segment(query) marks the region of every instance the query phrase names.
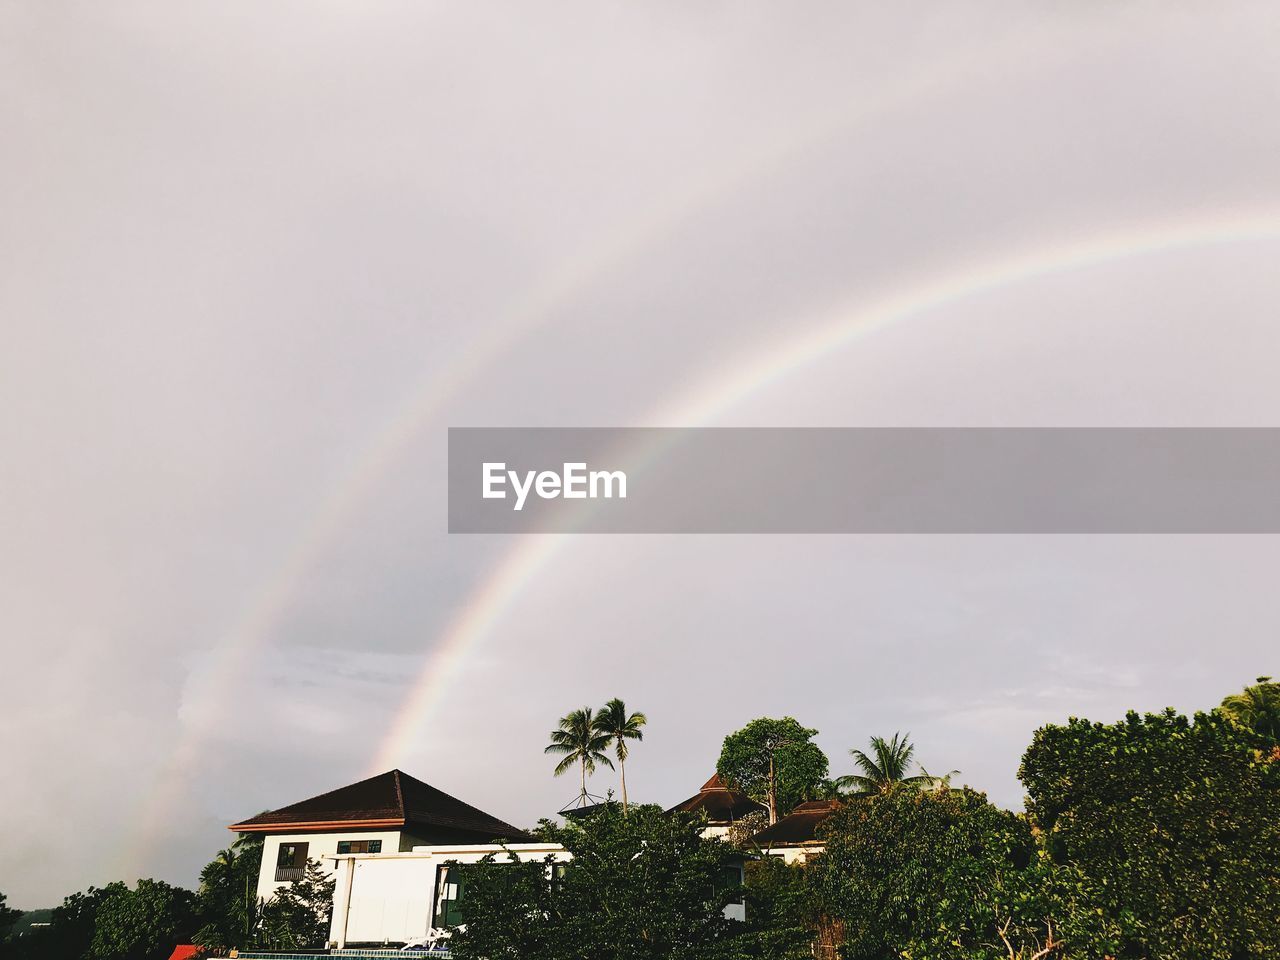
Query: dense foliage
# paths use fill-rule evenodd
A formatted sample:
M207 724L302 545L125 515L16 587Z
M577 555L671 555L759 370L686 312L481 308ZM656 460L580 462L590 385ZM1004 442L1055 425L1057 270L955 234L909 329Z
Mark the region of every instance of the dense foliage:
M175 944L189 942L196 925L196 899L193 893L157 880L141 879L133 889L126 888L115 890L101 902L97 910L87 960L166 960Z
M451 940L453 955L461 960L497 960L536 957L540 960L708 960L743 956L742 925L726 919L721 910L737 893L725 887L726 846L701 837L698 821L688 816L667 816L657 807L633 806L627 816L613 803L583 821L560 828L545 824L540 832L545 840L562 844L573 859L559 867L551 862L519 863L501 856L468 867L462 915L465 925Z
M0 892L0 941L6 939L10 931L22 915L22 911L8 907L6 895Z
M1021 776L1029 794L1028 811L1042 830L1049 855L1057 863L1073 866L1095 883L1107 913L1127 925L1119 958L1159 957L1164 960L1238 960L1280 956L1280 762L1256 749L1255 737L1217 714L1197 715L1192 721L1171 711L1153 715L1129 714L1124 722L1106 725L1079 720L1038 730L1022 764Z
M843 958L874 960L891 956L918 958L990 958L1029 955L1060 942L1053 955L1102 958L1110 951L1106 931L1077 882L1050 877L1051 868L1039 859L1031 830L1022 818L991 805L982 794L967 789L924 791L904 786L853 801L826 824L827 850L807 871L813 898L844 927Z
M230 848L222 851L201 871L198 895L202 924L194 938L195 943L209 947L247 946L253 943L259 914L257 888L263 845L262 837L246 837Z
M308 860L304 877L279 889L274 897L260 905L259 945L275 950L286 950L321 947L328 941L335 881L318 860Z
M819 731L806 728L792 717L778 718L758 718L725 738L716 771L724 782L767 806L771 823L799 803L814 796L827 777L829 767L828 758L812 739Z

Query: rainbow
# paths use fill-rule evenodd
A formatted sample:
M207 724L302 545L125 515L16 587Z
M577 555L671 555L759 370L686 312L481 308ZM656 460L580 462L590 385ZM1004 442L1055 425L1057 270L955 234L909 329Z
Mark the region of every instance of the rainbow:
M135 833L120 852L121 876L143 863L160 830L202 768L200 753L227 702L236 678L267 639L309 572L416 438L447 409L447 404L520 339L547 322L590 289L701 212L738 193L795 158L820 147L849 130L930 98L949 96L964 79L1009 76L1022 67L1070 57L1051 30L1022 31L1017 43L997 44L924 64L876 95L796 118L790 130L765 129L759 141L736 153L733 167L711 162L657 203L644 205L640 214L602 235L591 237L576 254L565 259L502 315L503 321L484 327L442 370L427 370L396 413L351 460L326 493L281 562L253 594L210 651L206 663L189 677L178 713L180 729L175 747L157 770ZM526 558L530 540L512 554L466 604L466 609L503 606L497 598L517 593L521 571L538 569L547 561L538 550ZM462 613L445 630L445 637L469 637L489 629L489 616ZM430 680L419 680L415 692L432 685ZM446 641L441 654L455 646Z
M1130 225L1028 251L1019 250L961 266L866 303L843 303L814 323L801 325L801 333L777 340L732 363L673 402L655 410L645 425L706 425L737 404L880 329L991 292L1035 280L1129 260L1191 249L1280 239L1280 209ZM470 595L434 647L375 754L370 772L387 769L408 753L452 685L469 653L482 643L539 573L552 562L568 536L564 534L525 534L501 560L493 574ZM634 450L620 462L630 473L660 452L647 448Z

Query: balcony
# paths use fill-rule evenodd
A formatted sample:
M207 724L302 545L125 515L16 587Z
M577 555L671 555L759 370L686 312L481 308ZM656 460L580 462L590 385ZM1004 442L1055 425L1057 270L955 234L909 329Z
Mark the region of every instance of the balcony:
M275 882L291 882L301 880L305 872L305 867L301 866L277 866L275 872Z

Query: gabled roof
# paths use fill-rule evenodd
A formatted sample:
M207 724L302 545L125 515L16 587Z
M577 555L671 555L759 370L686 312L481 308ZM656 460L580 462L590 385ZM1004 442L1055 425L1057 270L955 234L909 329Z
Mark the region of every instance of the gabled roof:
M752 837L752 843L763 848L774 846L799 845L818 841L817 830L827 820L844 807L843 801L835 800L820 800L802 803L771 826Z
M711 823L728 823L733 822L752 812L765 809L764 807L743 793L729 789L716 773L705 783L699 793L670 809L668 813L684 812L689 813L705 812Z
M320 831L328 829L394 827L421 825L482 834L489 839L530 839L522 831L397 769L367 779L231 825L229 829L241 832L277 833L292 831Z

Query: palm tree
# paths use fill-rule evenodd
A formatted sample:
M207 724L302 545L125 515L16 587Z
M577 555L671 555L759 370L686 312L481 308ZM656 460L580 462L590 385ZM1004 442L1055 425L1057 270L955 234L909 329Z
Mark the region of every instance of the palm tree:
M891 740L876 736L871 737L872 756L858 749L851 749L850 753L861 773L839 777L835 782L837 788L859 794L885 793L900 784L926 788L935 786L940 782L945 782L958 771L952 771L942 778L936 777L925 772L917 775L908 775L911 768L915 747L910 741L909 736L895 732Z
M1280 683L1274 683L1270 677L1258 677L1255 685L1246 686L1241 693L1230 695L1223 700L1219 710L1234 723L1249 730L1275 744L1280 744Z
M642 727L647 724L647 716L639 712L628 714L625 704L621 699L614 698L606 703L594 720L594 730L613 742L620 770L623 810L626 814L628 807L628 799L625 775L625 762L629 753L628 740L643 740Z
M586 777L595 772L596 764L604 764L612 769L613 764L604 751L609 745L610 737L597 731L592 707L586 707L573 711L560 719L559 728L551 732L549 745L545 748L544 753L562 755L561 759L553 772L559 777L576 764L580 767L581 781L580 801L585 807L587 799Z

